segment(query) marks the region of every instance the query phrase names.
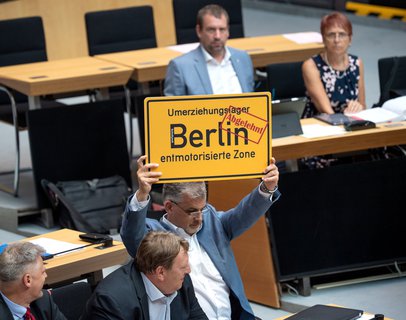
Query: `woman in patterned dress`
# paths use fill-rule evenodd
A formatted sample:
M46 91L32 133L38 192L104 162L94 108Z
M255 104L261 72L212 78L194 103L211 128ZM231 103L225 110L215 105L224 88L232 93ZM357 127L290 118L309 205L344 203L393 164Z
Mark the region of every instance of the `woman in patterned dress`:
M353 113L365 109L365 91L363 65L362 60L356 56L349 54L347 51L350 46L352 38L352 27L351 23L346 16L338 12L334 12L322 18L320 27L324 45L324 50L321 54L314 56L303 63L302 68L303 77L307 91L308 102L303 113L303 118L308 118L320 113Z

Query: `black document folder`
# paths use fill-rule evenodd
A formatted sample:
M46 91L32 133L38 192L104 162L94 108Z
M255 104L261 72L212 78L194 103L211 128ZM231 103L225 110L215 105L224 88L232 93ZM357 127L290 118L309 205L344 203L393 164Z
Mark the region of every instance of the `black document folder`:
M287 318L284 320L352 320L360 318L364 312L361 310L353 309L337 307L324 305L315 305L311 307L299 312L294 315Z
M352 121L356 120L356 119L345 115L341 113L329 114L323 113L321 114L315 115L314 118L323 121L332 125L343 125L351 122Z

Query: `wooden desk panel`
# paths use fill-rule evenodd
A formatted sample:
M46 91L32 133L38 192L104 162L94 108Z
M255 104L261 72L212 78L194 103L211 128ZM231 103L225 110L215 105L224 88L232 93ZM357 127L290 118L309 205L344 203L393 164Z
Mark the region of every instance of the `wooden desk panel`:
M340 135L309 139L301 136L293 136L275 139L272 142L272 149L273 155L278 161L301 158L301 157L319 155L368 149L402 144L406 144L406 121L402 121L400 126L392 127L388 127L383 124L378 124L377 128L350 132ZM315 119L301 119L302 126L312 124L329 125Z
M232 39L228 40L227 45L239 49L247 51L252 59L254 67L264 67L269 64L274 63L290 62L299 61L303 61L316 54L320 53L323 49L322 43L318 43L298 44L286 38L282 35L269 35L271 36L266 36Z
M170 60L181 55L181 53L167 48L155 48L151 49L147 49L113 53L94 56L99 59L130 67L134 69L131 78L139 82L144 82L156 80L160 80L165 78L166 70Z
M94 248L98 245L88 247L69 253L57 256L46 261L46 271L48 276L45 282L47 284L52 284L76 278L86 274L99 272L104 268L110 267L116 265L123 264L128 260L129 256L123 243L118 241L113 241L114 246L102 250ZM85 245L89 243L80 240L79 236L82 232L66 229L56 231L25 239L22 241L27 241L39 238L48 238L76 244L81 244Z
M270 247L267 224L263 216L252 227L239 237L232 241L232 246L239 270L243 281L246 294L249 300L276 308L280 307L278 288L274 270L273 261L270 250L262 250ZM248 180L218 181L210 181L208 184L208 202L213 205L219 210L227 210L237 205L241 200L245 196L260 184L258 179L250 179Z
M264 67L271 63L298 61L302 61L321 51L323 47L322 43L298 44L280 35L273 36L266 36L245 38L233 39L228 40L227 44L232 47L243 50L246 50L252 59L254 67ZM125 52L97 55L96 57L101 59L128 66L134 68L132 79L141 82L165 79L166 69L171 59L181 55L183 53L167 48L155 48L151 49L137 50Z
M71 92L87 89L104 88L112 86L123 85L127 83L130 77L132 72L131 68L98 59L91 57L82 57L78 58L42 62L3 67L0 68L0 83L5 85L29 96L33 96Z

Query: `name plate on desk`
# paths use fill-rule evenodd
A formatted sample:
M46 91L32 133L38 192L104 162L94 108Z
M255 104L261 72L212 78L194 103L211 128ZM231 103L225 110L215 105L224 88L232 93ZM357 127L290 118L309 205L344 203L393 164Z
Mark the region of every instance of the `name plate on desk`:
M264 168L269 164L271 156L271 93L249 93L245 94L163 97L147 98L144 103L145 121L145 146L148 163L158 163L160 167L155 170L162 172L160 183L258 178L262 176Z

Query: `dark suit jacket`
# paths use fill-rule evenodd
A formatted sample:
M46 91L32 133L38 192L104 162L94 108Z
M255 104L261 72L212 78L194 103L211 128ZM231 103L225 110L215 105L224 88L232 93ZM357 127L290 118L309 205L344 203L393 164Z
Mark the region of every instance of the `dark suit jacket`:
M141 275L133 261L113 272L100 282L87 304L85 313L80 320L99 320L103 319L116 320L149 320L148 298ZM196 298L190 277L186 276L182 287L171 304L171 319L175 320L200 319L207 319Z
M52 299L51 296L47 290L43 290L43 296L30 304L31 313L35 316L36 320L66 320L66 318L60 311L57 306ZM13 317L9 309L2 296L0 294L0 320L13 320Z

